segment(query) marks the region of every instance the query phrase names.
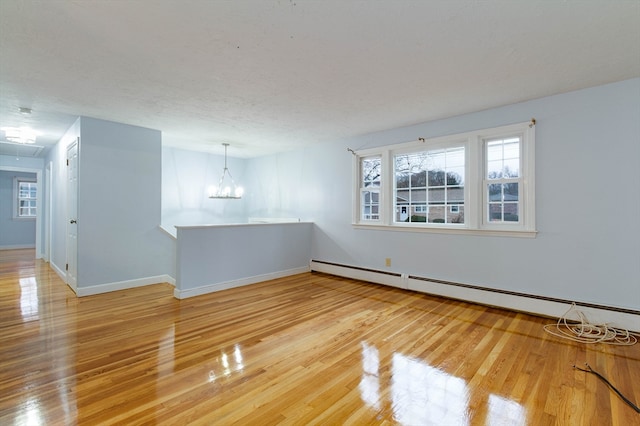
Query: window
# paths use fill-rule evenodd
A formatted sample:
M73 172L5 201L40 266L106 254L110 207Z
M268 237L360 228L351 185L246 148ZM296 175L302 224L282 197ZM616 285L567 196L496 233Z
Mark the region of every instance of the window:
M449 148L421 151L394 155L394 161L395 185L394 189L395 209L395 222L458 223L464 223L464 215L458 211L453 215L446 210L453 206L459 207L464 204L465 149L463 145Z
M34 180L26 178L19 178L17 176L14 180L14 218L35 218L37 210L37 185Z
M519 189L522 185L520 171L520 137L511 137L507 138L491 139L485 141L486 158L485 167L486 171L485 178L485 184L487 200L486 205L488 209L486 218L491 222L519 222L519 212L520 208Z
M381 156L376 157L362 158L360 162L360 199L361 213L360 218L364 221L376 221L380 219L380 200L381 166Z
M354 224L358 225L438 232L471 232L535 236L534 179L534 122L525 123L425 140L365 150L356 153L355 167L358 172L354 210Z

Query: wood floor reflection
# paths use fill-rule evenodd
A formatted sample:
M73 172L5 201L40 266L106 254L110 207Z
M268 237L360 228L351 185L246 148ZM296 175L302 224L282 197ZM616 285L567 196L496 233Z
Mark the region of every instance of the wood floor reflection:
M640 417L595 376L572 369L587 362L617 386L632 401L640 402L640 344L629 347L579 344L562 340L542 331L547 319L316 273L308 273L183 300L174 299L169 283L81 298L77 298L45 262L33 260L33 250L0 251L0 425L23 424L215 424L268 425L272 424L541 425L640 425Z

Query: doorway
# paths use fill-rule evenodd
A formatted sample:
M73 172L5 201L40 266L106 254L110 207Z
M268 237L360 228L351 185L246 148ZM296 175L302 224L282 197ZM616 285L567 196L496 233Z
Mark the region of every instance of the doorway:
M37 199L36 204L35 229L35 258L39 259L43 257L43 247L41 242L43 209L41 199L42 201L42 169L37 169L28 167L14 166L0 166L0 171L13 172L23 175L27 174L35 176L35 186ZM13 189L11 192L10 198L13 198ZM13 210L13 200L10 204Z

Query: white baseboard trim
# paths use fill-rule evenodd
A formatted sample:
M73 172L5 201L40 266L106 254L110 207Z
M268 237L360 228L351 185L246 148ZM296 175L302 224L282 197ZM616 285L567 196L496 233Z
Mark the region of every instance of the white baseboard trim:
M63 282L64 283L66 283L69 288L78 296L77 292L76 291L72 286L67 283L67 279L65 271L64 271L60 268L52 261L49 264L51 268L60 278Z
M62 281L66 283L66 273L60 268L52 261L48 263L50 266L62 280Z
M390 275L386 272L354 267L332 263L311 260L311 270L349 278L367 281L454 299L538 315L556 319L564 315L571 306L571 301L503 291L468 285L412 277L407 274ZM613 307L588 306L576 301L577 309L583 313L592 324L607 324L611 326L634 331L640 331L640 314L634 314L635 310ZM587 302L586 305L594 305Z
M149 285L163 283L167 283L175 285L175 279L166 274L165 275L161 275L136 279L91 286L85 287L77 287L76 295L80 297L110 292L139 287Z
M27 249L33 249L35 248L35 244L20 244L18 245L4 245L0 246L0 250L8 250Z
M460 287L434 282L408 278L408 289L430 294L502 308L544 316L556 319L562 317L571 307L570 303L511 294L498 293L488 290ZM591 324L606 324L616 327L632 330L640 331L640 315L584 306L578 305L576 309L584 313ZM569 319L577 320L577 316L573 316Z
M176 287L174 290L174 297L178 299L183 299L228 289L252 284L293 275L304 273L310 271L309 267L301 267L292 269L254 276L218 283L183 290Z
M310 263L310 269L313 271L321 272L359 280L368 281L400 288L407 289L406 275L393 273L387 273L383 271L377 271L369 269L346 266L322 262L317 262L312 260Z

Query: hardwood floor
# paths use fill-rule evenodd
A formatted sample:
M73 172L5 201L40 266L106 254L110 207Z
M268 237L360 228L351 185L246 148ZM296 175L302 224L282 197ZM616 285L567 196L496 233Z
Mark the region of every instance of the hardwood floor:
M273 424L542 425L638 425L640 417L598 378L571 368L587 362L634 402L640 402L640 346L589 345L561 340L542 331L550 320L317 273L308 273L183 300L174 299L169 283L81 298L77 297L43 261L33 261L33 250L0 251L0 425L140 424L212 424L269 425Z

